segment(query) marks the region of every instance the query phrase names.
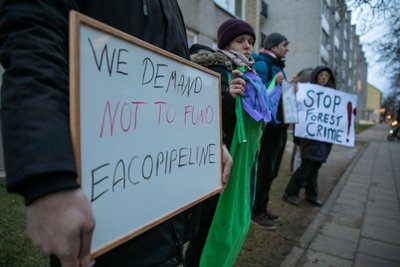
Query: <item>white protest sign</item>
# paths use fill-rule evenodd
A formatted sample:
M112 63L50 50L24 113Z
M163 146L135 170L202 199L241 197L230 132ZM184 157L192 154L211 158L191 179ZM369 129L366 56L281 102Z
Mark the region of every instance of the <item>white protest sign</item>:
M298 83L297 104L299 118L299 122L295 128L295 136L347 146L354 146L354 136L355 110L357 106L357 95L347 93L314 84L306 83Z
M71 40L70 49L70 75L71 129L81 186L91 203L96 221L96 226L92 241L92 255L97 256L173 216L196 203L222 190L221 180L222 164L221 156L222 138L221 134L220 85L219 75L195 64L82 15L72 11L70 19Z
M282 95L283 113L284 123L288 124L292 123L296 123L299 121L297 108L296 97L296 96L293 85L286 81L282 81Z

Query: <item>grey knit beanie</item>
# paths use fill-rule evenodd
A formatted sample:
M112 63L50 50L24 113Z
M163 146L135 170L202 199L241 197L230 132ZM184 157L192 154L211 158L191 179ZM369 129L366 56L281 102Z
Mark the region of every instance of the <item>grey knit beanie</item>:
M279 44L284 41L287 41L287 39L284 35L275 32L270 34L265 38L263 46L266 49L270 49L278 45Z

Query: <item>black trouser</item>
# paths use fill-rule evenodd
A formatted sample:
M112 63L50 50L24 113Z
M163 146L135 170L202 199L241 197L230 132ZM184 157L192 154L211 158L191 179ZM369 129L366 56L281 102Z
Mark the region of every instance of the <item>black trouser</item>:
M198 267L200 262L201 255L208 235L209 230L213 220L216 208L219 198L219 194L218 194L200 203L201 205L201 212L199 229L198 234L191 239L185 252L184 259L184 267Z
M267 124L263 132L258 159L258 167L257 174L256 191L253 209L253 214L259 214L266 211L267 204L269 200L269 193L273 181L278 175L286 144L287 136L287 127L279 127L269 124Z
M302 160L300 167L296 170L288 184L285 193L289 196L298 196L301 188L304 182L306 182L306 198L313 200L318 200L318 172L322 165L322 162L313 161L307 160Z

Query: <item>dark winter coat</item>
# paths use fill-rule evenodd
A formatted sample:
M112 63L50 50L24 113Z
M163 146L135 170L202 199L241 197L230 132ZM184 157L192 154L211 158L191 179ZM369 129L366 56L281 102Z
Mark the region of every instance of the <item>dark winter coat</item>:
M301 156L302 160L308 160L320 162L326 162L332 148L332 144L330 143L319 141L309 139L301 138L300 141ZM332 88L336 88L335 77L334 79L333 73L329 67L325 66L317 66L311 74L311 83L317 84L317 76L321 71L326 70L331 74L331 78L326 86Z
M196 63L212 70L220 74L221 76L222 107L223 138L223 142L229 149L231 144L236 124L235 101L229 93L229 89L230 73L238 66L234 66L233 61L221 52L209 53L198 53L192 60Z
M7 190L21 194L25 198L27 204L44 195L61 190L79 188L76 180L77 174L70 133L69 116L69 32L68 17L69 11L73 9L182 57L189 59L185 28L178 4L175 0L119 0L73 1L47 0L25 1L5 0L0 8L0 61L5 70L1 92L1 118L7 180ZM104 266L127 266L124 257L129 256L132 260L128 266L154 266L163 262L180 253L183 231L183 217L178 215L109 253L103 259Z
M268 54L264 53L254 54L253 56L256 62L254 67L256 71L261 78L264 85L265 85L267 89L272 81L272 79L278 72L282 72L285 78L286 76L284 69L285 65L283 61ZM279 127L288 127L288 125L283 124L283 114L282 97L279 102L277 113L277 118L279 122L278 123L273 120L268 124Z

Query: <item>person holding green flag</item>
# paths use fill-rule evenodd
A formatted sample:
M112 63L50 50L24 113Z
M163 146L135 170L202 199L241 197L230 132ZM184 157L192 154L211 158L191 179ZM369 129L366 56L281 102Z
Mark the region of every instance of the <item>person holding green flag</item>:
M271 119L271 113L267 104L267 91L260 78L253 69L254 61L251 54L256 37L251 25L241 19L229 19L220 25L217 36L218 50L212 53L208 52L196 54L191 60L221 74L222 108L223 138L224 143L229 149L234 161L229 181L222 194L212 197L200 204L202 208L198 235L191 239L185 254L185 266L204 266L211 267L232 266L239 253L248 232L251 220L251 208L252 200L250 194L250 179L252 166L256 163L257 151L262 132L262 126Z
M252 214L252 220L263 227L268 230L276 230L275 222L280 220L280 216L272 211L271 207L268 206L270 193L274 179L277 178L284 153L287 139L287 130L289 125L284 123L283 116L282 91L282 87L277 87L274 93L275 97L270 97L275 100L270 102L273 107L272 121L264 127L259 149L257 179L254 204ZM288 46L289 42L282 33L272 32L263 40L263 50L259 51L259 54L253 56L256 62L254 67L261 78L266 87L275 87L275 84L281 84L286 79L286 75L284 71L285 65L284 59L289 50Z

